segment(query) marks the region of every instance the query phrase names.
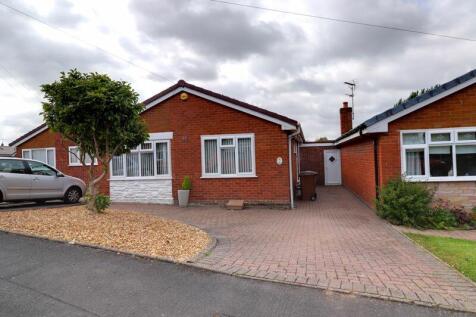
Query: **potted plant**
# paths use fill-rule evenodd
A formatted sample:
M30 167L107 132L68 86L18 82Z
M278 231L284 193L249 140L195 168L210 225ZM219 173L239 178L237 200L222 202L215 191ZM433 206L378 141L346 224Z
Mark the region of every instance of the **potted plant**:
M178 196L179 206L182 207L187 207L189 199L189 195L191 187L191 181L189 176L185 176L181 186L181 189L178 190Z

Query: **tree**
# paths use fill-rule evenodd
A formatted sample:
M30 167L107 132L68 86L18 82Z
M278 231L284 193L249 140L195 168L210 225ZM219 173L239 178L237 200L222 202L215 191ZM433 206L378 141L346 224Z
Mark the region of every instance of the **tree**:
M95 201L98 194L98 184L108 174L109 164L113 156L129 152L133 148L144 142L148 137L146 126L139 114L144 110L144 105L138 102L138 95L127 82L113 80L105 74L91 73L82 73L74 68L67 73L61 72L60 79L52 83L42 85L41 89L44 94L43 110L42 114L47 125L52 131L60 133L62 137L75 143L80 148L78 158L83 165L88 167L87 194L87 209L97 212ZM101 169L94 169L95 158L99 162ZM91 157L89 165L85 164L87 156Z
M320 138L316 138L316 142L320 142L329 141L327 137L318 137Z
M439 87L441 85L436 85L429 88L424 88L420 90L412 91L408 97L404 99L400 98L394 106L395 107L396 107L411 99L415 98L424 94L430 91Z

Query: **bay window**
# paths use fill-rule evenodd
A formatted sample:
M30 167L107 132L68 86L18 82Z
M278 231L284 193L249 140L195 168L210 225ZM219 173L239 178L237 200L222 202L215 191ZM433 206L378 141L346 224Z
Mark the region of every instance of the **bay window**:
M235 134L231 135L217 135L201 136L202 166L202 177L255 177L255 153L254 134Z
M161 140L157 141L147 141L125 154L113 157L111 161L111 178L170 178L171 174L170 165L170 140Z
M56 148L35 148L33 149L23 149L22 152L22 158L36 160L42 162L51 166L54 167L56 166L55 149Z
M462 128L440 129L409 131L401 131L402 172L408 180L447 181L470 180L476 180L476 127L474 128Z

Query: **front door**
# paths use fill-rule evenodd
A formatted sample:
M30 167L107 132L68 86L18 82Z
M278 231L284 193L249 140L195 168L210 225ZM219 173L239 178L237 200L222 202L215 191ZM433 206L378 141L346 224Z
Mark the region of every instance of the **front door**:
M327 150L324 150L324 159L325 181L325 185L341 185L341 158L339 149L331 149Z

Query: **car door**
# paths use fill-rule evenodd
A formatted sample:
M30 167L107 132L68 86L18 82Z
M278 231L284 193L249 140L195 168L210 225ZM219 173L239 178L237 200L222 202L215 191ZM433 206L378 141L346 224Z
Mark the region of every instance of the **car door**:
M61 198L63 195L63 189L64 177L58 177L58 172L54 169L47 165L40 162L34 161L27 161L31 172L32 178L30 195L31 199L44 199Z
M27 166L25 165L24 161L16 159L0 159L0 186L4 195L4 200L28 200L30 197L30 192L32 179L28 172Z

